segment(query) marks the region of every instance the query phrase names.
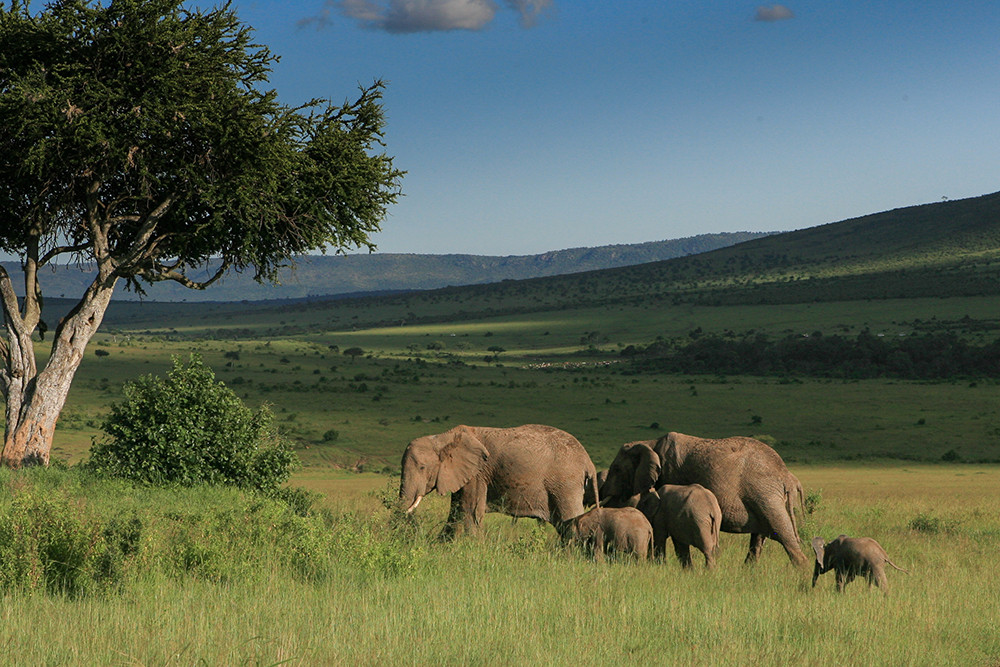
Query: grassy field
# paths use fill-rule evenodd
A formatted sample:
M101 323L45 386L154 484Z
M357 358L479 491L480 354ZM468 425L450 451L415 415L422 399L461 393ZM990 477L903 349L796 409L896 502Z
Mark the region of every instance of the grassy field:
M1000 381L968 376L933 382L639 373L619 354L625 347L712 333L739 333L909 336L916 332L953 333L978 345L1000 337L1000 296L835 300L826 295L786 303L798 286L779 265L773 281L783 296L766 305L706 305L712 298L674 299L668 294L608 301L615 288L587 275L572 283L546 281L345 302L270 304L130 304L113 308L80 369L56 431L54 456L73 463L83 460L123 382L169 368L171 355L197 354L252 407L267 402L304 463L292 483L318 492L320 512L304 519L263 501L220 490L163 491L117 487L8 473L0 482L0 541L70 533L92 551L123 530L122 511L140 519L143 548L126 557L113 586L93 579L83 595L47 591L44 586L7 585L0 599L0 663L16 664L598 664L610 662L721 664L1000 664L998 546L1000 533ZM434 539L446 516L446 498L429 497L411 523L392 512L400 455L409 439L462 424L508 426L536 422L555 425L578 436L599 468L609 465L621 443L675 430L705 436L752 435L773 445L805 485L811 508L800 537L875 536L909 575L890 570L891 596L868 591L862 581L837 596L831 574L810 589L808 572L796 571L773 543L753 568L742 566L747 536L724 535L718 571L682 573L675 562L596 564L559 544L551 527L490 514L482 537L441 544ZM0 556L0 575L45 581L46 567ZM40 521L63 521L54 532L24 526L8 508L25 507ZM710 281L720 257L703 265L688 260L689 278ZM574 301L572 291L592 288L595 298ZM992 258L978 271L992 280Z
M709 436L743 435L764 436L789 460L805 462L879 458L935 460L953 450L963 461L1000 461L1000 385L996 381L968 379L933 383L906 381L651 375L633 375L617 355L590 350L577 339L573 353L528 347L526 328L545 326L538 322L520 326L495 321L467 325L450 335L444 327L395 335L378 330L262 341L171 340L137 335L105 341L95 349L109 353L102 357L88 355L76 379L55 437L55 456L74 462L83 458L109 405L120 398L121 383L145 373L163 373L172 354L200 353L221 379L250 404L270 403L279 427L296 442L303 461L310 466L366 467L373 470L397 466L404 444L418 435L446 430L458 424L507 425L538 422L556 425L579 437L600 467L608 464L620 444L673 430ZM339 352L357 344L368 353L355 359ZM484 361L493 345L506 350L497 355L499 364Z
M770 543L757 566L742 565L747 536L723 535L720 565L715 572L682 572L676 562L598 564L559 546L551 527L488 515L484 537L441 544L432 539L446 512L443 497L421 506L415 526L395 523L381 501L394 493L395 479L381 476L300 477L301 482L324 492L333 525L355 526L355 533L332 532L334 566L322 579L302 578L274 561L266 543L257 545L259 566L253 575L217 582L194 569L184 575L154 573L129 581L119 591L75 598L9 590L0 601L5 664L432 664L605 664L610 662L718 664L951 664L992 665L1000 659L998 600L1000 579L995 551L1000 534L1000 469L995 466L858 465L793 465L816 504L801 532L831 538L840 532L876 537L907 574L890 570L891 595L885 596L858 580L838 596L831 574L810 589L808 572L795 570L778 547ZM173 514L206 513L205 501L222 507L233 499L198 495L174 507Z

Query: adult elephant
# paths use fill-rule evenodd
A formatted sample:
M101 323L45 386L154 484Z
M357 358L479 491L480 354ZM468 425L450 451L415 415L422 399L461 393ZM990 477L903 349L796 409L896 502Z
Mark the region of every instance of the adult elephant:
M530 424L511 428L458 426L444 433L419 437L410 442L402 456L402 475L399 494L401 506L408 514L414 511L424 496L435 490L442 494L452 493L451 507L442 537L452 537L459 521L468 533L476 533L486 511L500 511L515 517L532 517L555 525L584 513L584 488L589 485L596 492L596 472L590 457L579 441L569 433L550 426Z
M783 545L792 563L804 567L809 563L800 547L790 498L801 491L791 488L794 479L777 452L763 442L749 437L709 439L672 432L658 440L638 441L623 445L609 469L608 477L601 489L602 504L613 506L637 503L640 494L664 484L701 484L715 494L722 512L721 531L733 533L751 533L751 540L746 562L754 562L759 555L765 539L771 537Z

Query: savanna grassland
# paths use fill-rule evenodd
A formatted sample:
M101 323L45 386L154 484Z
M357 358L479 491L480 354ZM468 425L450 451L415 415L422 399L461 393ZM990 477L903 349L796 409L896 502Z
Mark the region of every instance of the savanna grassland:
M114 304L78 373L56 434L54 458L79 463L126 380L168 369L171 356L196 353L249 405L268 403L303 462L292 483L316 491L315 513L304 517L273 501L222 489L152 490L94 479L77 468L4 473L0 534L26 540L33 557L0 559L7 584L0 610L5 661L26 664L517 664L980 664L1000 664L1000 565L1000 379L987 367L980 373L894 374L874 365L865 372L661 373L631 349L676 351L705 338L786 341L837 337L901 354L899 342L933 336L980 348L1000 339L1000 292L993 234L995 197L937 206L977 234L900 212L790 238L770 237L702 256L631 269L365 299L264 304ZM800 537L875 536L907 574L890 570L888 598L856 581L838 596L832 574L820 578L815 590L773 543L753 567L743 566L747 536L723 535L719 569L683 573L672 558L663 563L593 562L559 544L552 527L488 514L482 540L436 541L448 501L435 495L408 521L394 509L400 455L410 438L463 424L507 426L536 422L551 424L577 435L599 468L609 465L621 443L674 430L707 436L752 435L773 445L806 487L807 503ZM16 508L37 507L37 523L18 523ZM879 226L908 222L909 235L885 235Z
M1000 587L995 550L1000 534L999 470L993 465L847 465L793 466L812 496L802 533L832 537L841 532L876 536L907 574L890 570L891 595L868 590L862 579L837 595L832 575L823 575L813 590L807 572L794 569L777 546L769 544L755 567L742 565L747 536L723 535L718 569L682 572L675 561L593 563L575 551L562 548L550 527L488 514L483 539L440 544L433 539L447 512L443 497L421 507L416 523L401 522L388 508L395 490L391 481L375 475L324 476L325 508L313 519L290 517L278 508L220 489L141 494L112 485L89 483L83 493L65 480L11 478L16 503L42 487L53 504L72 503L73 516L89 515L91 507L110 504L143 527L115 585L76 595L14 589L2 598L4 662L11 664L406 664L730 664L995 664L1000 655L997 603Z
M149 545L143 566L123 576L118 589L77 596L20 591L5 596L5 618L32 618L31 633L4 635L10 650L42 663L377 664L552 664L616 662L722 664L995 664L1000 657L996 628L1000 578L994 554L1000 537L1000 383L989 377L928 381L772 376L673 375L636 371L620 353L627 345L740 326L780 334L871 330L890 336L913 332L913 321L985 322L1000 304L994 297L738 307L681 305L662 309L587 310L463 321L227 338L208 318L136 331L118 329L104 335L76 381L57 439L58 456L80 461L109 403L119 400L120 383L141 373L163 373L171 356L196 352L249 404L268 402L305 464L292 483L318 492L319 514L307 528L247 528L260 513L251 499L196 498L185 510L139 510ZM608 465L620 443L673 430L709 435L751 434L773 444L805 486L810 501L800 536L849 534L875 536L908 574L891 571L889 598L857 581L839 596L829 574L810 589L808 571L796 571L774 544L753 568L743 565L747 536L723 535L719 569L683 573L671 557L662 563L595 563L559 544L553 528L488 514L483 539L441 544L435 538L446 516L446 498L431 497L408 524L391 509L398 482L399 457L408 439L463 423L509 425L532 422L555 424L579 436L600 468ZM264 514L267 525L299 525ZM298 325L286 312L277 327Z

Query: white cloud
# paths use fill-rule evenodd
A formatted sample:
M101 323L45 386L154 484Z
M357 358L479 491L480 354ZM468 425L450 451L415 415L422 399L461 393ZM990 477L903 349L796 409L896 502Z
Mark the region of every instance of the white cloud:
M784 20L794 18L794 14L787 6L776 4L774 5L758 7L756 11L755 20L770 22Z
M395 33L405 33L462 30L476 31L482 29L493 20L498 10L496 0L327 0L324 6L318 15L302 19L298 23L301 27L312 25L321 28L331 24L331 9L335 9L344 16L357 21L365 28ZM520 14L521 26L528 28L535 24L540 14L552 5L553 0L505 0L507 6Z
M506 0L508 6L512 9L519 12L521 25L526 28L533 27L537 22L539 15L548 9L553 5L552 0Z

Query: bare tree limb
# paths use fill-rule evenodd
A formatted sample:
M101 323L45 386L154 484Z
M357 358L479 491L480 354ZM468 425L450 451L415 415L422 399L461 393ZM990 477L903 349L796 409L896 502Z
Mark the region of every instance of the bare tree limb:
M77 253L85 250L90 247L90 243L80 243L82 244L67 246L58 246L54 247L45 253L45 254L38 262L39 267L45 266L49 262L57 256L61 254L68 254Z
M9 326L13 325L17 329L23 328L23 323L20 317L20 310L17 296L14 289L12 280L4 267L0 264L0 297L2 300L4 312Z
M169 280L176 282L190 289L203 290L219 280L227 272L231 265L228 260L224 260L212 277L205 281L196 281L191 279L182 272L175 269L179 264L175 264L171 267L162 266L155 269L144 269L141 273L148 281L155 282Z

